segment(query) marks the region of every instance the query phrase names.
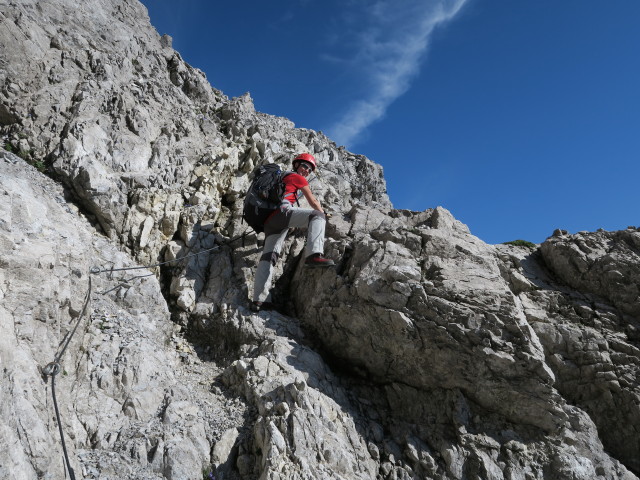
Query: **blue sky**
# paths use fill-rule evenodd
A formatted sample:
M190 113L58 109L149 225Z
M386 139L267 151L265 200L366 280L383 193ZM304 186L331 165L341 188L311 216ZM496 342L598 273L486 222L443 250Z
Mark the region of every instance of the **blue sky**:
M189 64L204 71L212 85L231 97L250 92L259 111L292 119L297 126L322 131L336 142L383 165L390 198L396 208L422 210L441 205L469 227L472 233L490 244L522 238L539 244L558 227L570 231L619 230L638 222L640 154L640 0L328 0L285 0L232 2L213 0L143 0L157 31L173 36L173 46Z

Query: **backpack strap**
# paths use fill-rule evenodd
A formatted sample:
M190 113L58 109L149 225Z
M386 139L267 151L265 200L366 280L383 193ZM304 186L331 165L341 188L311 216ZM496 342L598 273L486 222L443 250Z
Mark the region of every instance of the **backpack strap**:
M300 207L299 198L298 194L299 190L297 190L294 195L295 197L295 202L298 207ZM287 172L283 174L282 179L283 181L285 177L296 172Z

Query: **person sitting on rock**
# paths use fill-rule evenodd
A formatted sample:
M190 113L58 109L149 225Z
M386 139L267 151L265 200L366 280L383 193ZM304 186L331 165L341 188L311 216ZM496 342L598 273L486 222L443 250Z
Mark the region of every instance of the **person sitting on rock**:
M308 229L305 251L305 267L329 267L334 265L333 261L323 256L326 218L320 203L311 192L307 178L317 167L315 159L310 153L302 153L294 158L292 165L294 171L284 176L283 181L285 188L284 199L279 209L275 210L267 219L264 225L265 239L263 251L259 261L255 276L253 299L251 306L252 311L259 311L268 297L270 287L273 268L276 264L283 246L289 228L299 227ZM293 205L299 197L300 191L312 208L293 207Z

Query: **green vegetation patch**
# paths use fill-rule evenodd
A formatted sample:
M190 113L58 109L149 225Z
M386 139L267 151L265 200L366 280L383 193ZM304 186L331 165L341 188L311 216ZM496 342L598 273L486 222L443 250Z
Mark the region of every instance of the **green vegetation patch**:
M510 241L508 242L504 242L505 245L509 245L521 247L525 247L531 249L536 249L537 245L531 242L524 240L519 239L517 240Z

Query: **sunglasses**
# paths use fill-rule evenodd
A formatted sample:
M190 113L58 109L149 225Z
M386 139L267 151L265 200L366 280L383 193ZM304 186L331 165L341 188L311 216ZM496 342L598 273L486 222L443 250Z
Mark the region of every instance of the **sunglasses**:
M313 168L310 164L302 162L300 164L299 162L298 168L301 167L308 171L312 171L313 169Z

